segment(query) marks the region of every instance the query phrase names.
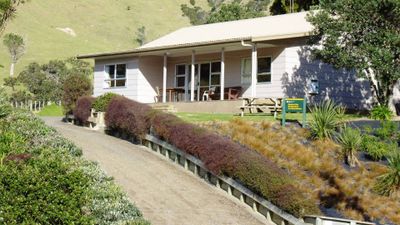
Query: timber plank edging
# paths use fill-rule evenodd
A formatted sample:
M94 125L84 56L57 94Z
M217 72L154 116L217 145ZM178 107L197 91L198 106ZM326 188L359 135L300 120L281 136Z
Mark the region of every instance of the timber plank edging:
M229 177L224 176L216 175L212 173L206 169L203 162L197 158L182 151L174 146L159 139L151 135L146 135L145 140L153 144L160 146L165 149L173 152L181 157L183 157L202 169L224 183L228 185L228 194L233 196L232 192L232 188L240 193L240 199L245 205L250 206L242 200L243 196L246 198L250 198L253 202L253 210L258 213L265 217L268 222L276 224L273 220L273 218L280 220L280 225L307 225L302 220L295 217L285 212L267 200L256 194L238 182L233 179ZM265 215L258 210L258 206L263 206L267 211ZM218 183L218 181L216 186L222 189Z

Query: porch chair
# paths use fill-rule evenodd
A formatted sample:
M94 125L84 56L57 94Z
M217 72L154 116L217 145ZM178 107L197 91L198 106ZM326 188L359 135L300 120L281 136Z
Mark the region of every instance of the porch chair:
M162 101L162 97L160 89L157 85L155 89L156 89L156 96L154 97L155 103L161 102Z
M210 88L208 89L210 90L205 90L203 93L202 97L202 101L206 101L210 100L210 95L213 95L216 89L216 87L212 87Z

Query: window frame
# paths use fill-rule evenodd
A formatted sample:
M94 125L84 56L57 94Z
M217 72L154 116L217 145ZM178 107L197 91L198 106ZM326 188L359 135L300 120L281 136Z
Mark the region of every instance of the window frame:
M120 63L116 63L106 64L104 66L104 74L107 75L108 78L104 79L103 82L108 84L108 87L104 87L104 89L111 89L126 88L128 85L128 78L127 80L128 72L128 63L124 62ZM125 77L123 78L117 78L117 69L118 65L125 65ZM110 78L110 75L108 71L107 70L108 66L109 68L110 66L114 66L114 71L113 78ZM125 85L123 86L117 86L117 82L115 81L121 81L119 80L123 80L125 81ZM109 85L114 81L114 86Z
M261 56L258 56L257 59L257 80L256 84L271 84L272 82L273 61L273 57L269 55L265 55ZM271 61L270 72L259 73L258 68L259 68L258 63L259 63L259 59L261 59L262 58L270 58ZM250 83L245 83L243 82L244 66L246 60L249 60L251 63L251 58L242 58L241 63L241 84L247 85L251 85L251 81ZM270 75L270 81L259 82L258 80L258 76L260 75L262 76L269 75ZM251 73L250 76L251 78Z
M179 64L175 64L175 70L174 83L174 87L177 88L185 88L187 82L186 82L188 71L187 64L181 63ZM182 78L182 76L185 80L184 85L182 86L177 86L177 81L178 79L176 78ZM177 74L178 70L178 66L184 66L185 68L185 73L183 74Z

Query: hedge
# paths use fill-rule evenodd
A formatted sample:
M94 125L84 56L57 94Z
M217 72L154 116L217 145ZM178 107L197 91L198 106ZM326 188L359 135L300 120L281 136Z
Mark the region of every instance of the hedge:
M109 104L112 98L120 95L118 95L114 93L109 92L97 97L93 103L92 108L97 112L104 112L106 111Z
M86 96L78 98L75 108L73 110L73 114L75 118L79 123L84 124L85 124L90 116L93 102L95 101L95 98L90 96Z
M282 209L295 216L301 217L307 214L314 214L319 212L316 202L305 198L303 193L292 184L291 177L271 161L258 153L227 138L192 124L188 123L173 115L157 111L152 109L148 106L122 97L112 99L106 113L106 124L113 130L120 132L124 132L137 138L143 138L145 134L151 133L166 141L187 153L197 157L204 162L207 169L218 175L224 174L237 180L252 190L270 201Z
M81 157L82 151L72 143L65 139L52 128L48 127L31 113L20 110L13 110L0 120L0 224L125 224L140 224L144 225L149 223L143 219L141 212L133 205L119 187L101 170L97 164L85 160Z

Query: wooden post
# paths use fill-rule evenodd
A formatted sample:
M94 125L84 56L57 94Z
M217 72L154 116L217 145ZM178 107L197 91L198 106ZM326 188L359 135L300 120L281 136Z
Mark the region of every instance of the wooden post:
M225 50L226 49L222 48L221 55L221 66L220 83L220 100L224 100L224 96L225 80Z
M191 87L189 88L191 88L190 93L190 101L193 102L194 100L194 95L195 91L194 93L195 85L195 52L193 49L192 54L191 71L191 84L190 82Z
M165 103L166 103L166 96L167 80L167 53L165 53L164 56L163 74L163 83L162 98L162 102Z
M257 45L255 44L253 44L252 53L252 59L251 57L252 63L251 81L251 97L254 98L256 97L256 88L257 82L258 64Z

